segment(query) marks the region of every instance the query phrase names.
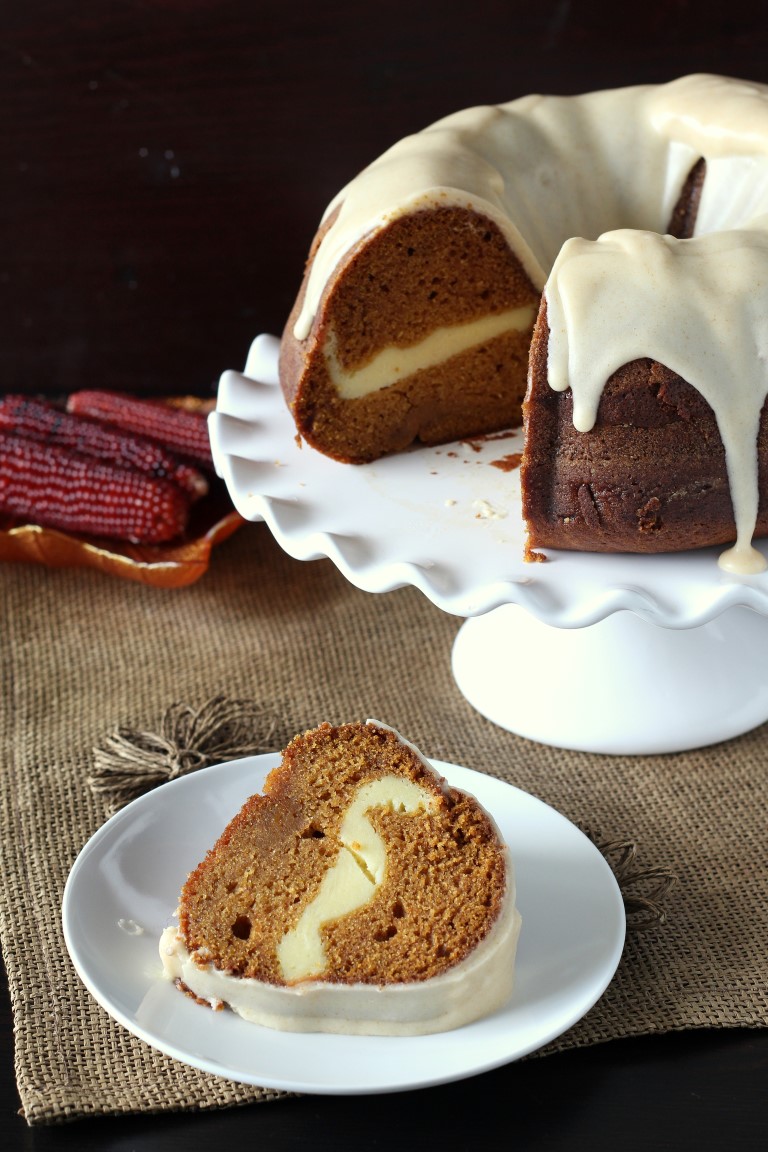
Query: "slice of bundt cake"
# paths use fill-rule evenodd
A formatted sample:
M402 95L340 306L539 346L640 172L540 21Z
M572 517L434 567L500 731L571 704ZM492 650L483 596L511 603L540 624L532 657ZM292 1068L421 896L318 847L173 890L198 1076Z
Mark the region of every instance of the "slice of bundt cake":
M280 365L281 383L300 435L316 449L342 462L360 464L406 448L414 442L436 444L470 435L479 435L519 424L526 383L528 344L540 297L509 246L499 226L486 214L463 205L443 206L439 196L416 211L396 217L365 243L354 247L324 298L323 312L310 333L300 340L295 331L306 300L310 269L339 213L334 213L322 227L312 247L305 281L283 335Z
M449 1030L494 1011L510 997L519 924L512 867L507 850L491 818L473 797L448 786L414 747L386 725L373 721L332 726L326 723L293 739L260 794L251 796L183 886L177 924L165 930L160 945L165 974L196 999L230 1007L248 1020L282 1030L403 1035Z

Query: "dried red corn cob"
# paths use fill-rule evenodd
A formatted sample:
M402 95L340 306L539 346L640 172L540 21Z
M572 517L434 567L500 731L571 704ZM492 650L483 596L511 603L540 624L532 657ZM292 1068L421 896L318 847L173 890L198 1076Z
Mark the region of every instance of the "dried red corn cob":
M147 544L163 543L181 534L187 526L190 502L186 493L170 480L152 478L134 470L106 464L57 445L45 445L37 441L0 433L0 510L36 523L71 531Z
M83 390L70 394L67 403L68 412L91 416L128 430L158 439L181 456L186 457L207 468L212 468L212 459L206 415L198 411L190 411L155 401L103 390Z
M156 440L120 429L93 418L69 413L49 402L22 395L8 395L0 400L0 431L13 432L20 436L62 446L105 461L129 466L154 477L170 479L177 483L195 499L205 496L209 488L207 479L196 467L181 461Z

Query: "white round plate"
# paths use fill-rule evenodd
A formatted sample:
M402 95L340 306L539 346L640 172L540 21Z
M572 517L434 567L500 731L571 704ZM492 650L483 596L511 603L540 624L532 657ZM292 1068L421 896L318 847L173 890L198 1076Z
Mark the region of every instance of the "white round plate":
M182 884L248 796L260 790L268 771L280 761L276 753L235 761L196 772L148 793L117 813L88 842L73 865L63 896L63 925L67 948L83 983L107 1012L130 1031L169 1056L210 1073L250 1085L320 1094L380 1093L429 1086L465 1078L518 1059L561 1034L583 1016L604 992L620 960L626 931L623 901L612 871L595 846L569 821L539 800L499 780L452 764L432 762L451 784L473 793L495 818L513 853L522 922L513 996L508 1006L485 1019L448 1033L408 1038L285 1033L247 1023L230 1011L214 1012L193 1002L162 977L158 946L161 931L171 922Z

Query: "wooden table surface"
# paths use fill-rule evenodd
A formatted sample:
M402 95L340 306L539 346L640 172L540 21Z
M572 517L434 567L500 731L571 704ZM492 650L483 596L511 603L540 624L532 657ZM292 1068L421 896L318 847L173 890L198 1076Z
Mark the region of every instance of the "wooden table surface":
M756 0L693 4L690 0L648 0L641 6L603 0L542 0L532 6L509 0L389 0L372 7L344 0L287 4L277 0L132 0L76 3L55 0L0 3L0 228L0 390L64 392L83 387L112 387L150 394L212 393L222 370L242 367L251 339L261 331L279 333L295 294L309 242L326 202L358 169L400 137L464 106L504 101L534 91L563 93L670 79L691 71L710 71L768 82L768 6ZM329 1149L344 1146L473 1148L482 1143L521 1149L762 1149L768 1145L768 1033L712 1031L641 1038L512 1065L454 1085L394 1096L299 1098L208 1115L90 1119L60 1128L29 1129L17 1113L10 1005L2 992L0 1129L7 1149L56 1149L68 1142L82 1149L177 1149L215 1145Z

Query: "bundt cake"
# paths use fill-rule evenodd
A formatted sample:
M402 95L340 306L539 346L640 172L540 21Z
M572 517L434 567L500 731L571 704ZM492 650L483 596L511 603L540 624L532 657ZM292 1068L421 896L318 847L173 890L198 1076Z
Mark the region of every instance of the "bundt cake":
M177 924L166 929L159 945L165 972L184 992L217 1008L226 1004L246 1019L277 1029L389 1035L413 1035L451 1029L495 1011L510 997L519 924L512 866L495 824L474 798L447 785L415 748L385 724L373 721L320 727L293 738L260 793L251 797L182 887Z
M671 551L737 540L722 565L745 572L765 566L750 538L768 531L768 476L763 461L762 411L768 380L768 87L715 76L694 74L659 86L638 86L571 97L529 96L501 106L470 108L394 145L341 191L325 212L281 346L280 381L302 438L338 461L361 464L419 441L429 444L491 432L519 423L526 386L523 506L531 550L542 547L628 551Z

